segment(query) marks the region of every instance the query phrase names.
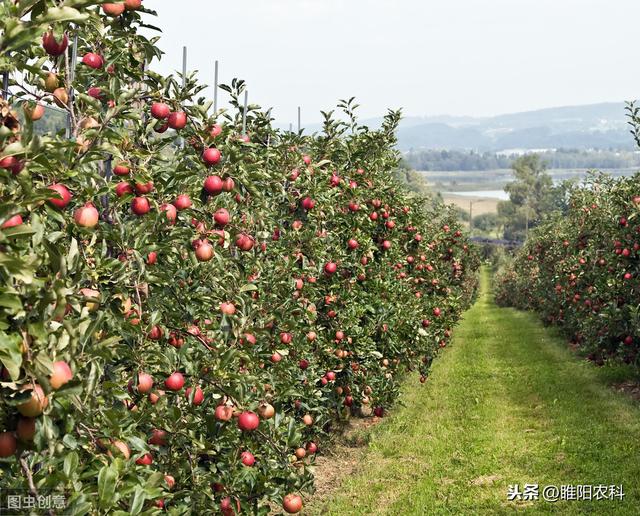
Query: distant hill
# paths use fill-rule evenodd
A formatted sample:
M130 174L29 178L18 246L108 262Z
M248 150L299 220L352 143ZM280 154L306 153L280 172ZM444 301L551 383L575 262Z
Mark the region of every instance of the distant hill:
M440 116L424 117L408 116L402 120L398 131L399 149L403 151L428 149L502 151L513 149L550 149L561 148L584 149L604 149L615 148L632 150L634 146L625 115L625 103L621 101L586 105L557 107L525 112L506 114L490 117ZM380 125L382 118L375 118L361 121L366 125L376 127ZM309 133L322 129L319 124L304 126Z
M519 113L499 115L494 117L453 119L447 122L427 119L423 124L416 124L414 119L408 124L402 124L398 131L399 147L402 151L424 149L471 149L481 151L502 151L510 149L594 148L599 149L613 148L632 149L634 144L629 132L623 102L576 106L559 107Z

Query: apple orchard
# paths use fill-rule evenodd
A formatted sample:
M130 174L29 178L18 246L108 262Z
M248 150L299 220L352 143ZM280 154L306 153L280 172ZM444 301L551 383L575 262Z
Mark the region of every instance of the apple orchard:
M550 220L533 231L522 249L496 279L497 286L496 299L500 304L537 312L546 324L556 324L576 347L590 360L599 365L617 360L638 366L640 358L637 348L640 344L640 315L638 311L638 297L640 293L638 257L640 252L640 239L638 177L614 178L603 174L590 177L584 186L573 188L570 193L567 213ZM632 119L636 134L640 135L638 119Z
M311 466L331 430L348 417L384 416L408 371L418 371L423 382L439 349L448 344L454 325L475 294L477 261L452 212L409 195L392 175L398 163L394 134L400 115L391 111L377 131L358 125L351 101L340 104L343 122L326 113L322 132L309 137L272 128L270 115L253 104L246 110L246 133L242 131L244 82L221 86L230 96L230 107L215 114L194 77L163 77L144 66L162 55L154 43L137 31L154 15L137 0L105 4L84 0L0 1L0 70L8 74L11 99L0 101L0 363L0 489L65 494L68 514L235 513L299 512L314 483ZM68 118L67 130L42 132L39 120L54 115L53 105Z

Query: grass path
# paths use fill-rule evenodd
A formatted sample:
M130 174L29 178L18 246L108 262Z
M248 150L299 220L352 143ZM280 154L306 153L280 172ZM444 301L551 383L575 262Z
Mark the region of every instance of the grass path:
M597 368L572 356L562 338L540 324L534 315L496 307L491 296L488 271L483 271L481 294L478 301L465 315L452 344L438 359L426 386L413 381L407 384L402 399L405 405L372 429L369 443L354 474L340 480L330 496L313 502L309 508L311 514L360 515L430 515L511 514L515 511L530 514L640 515L640 408L637 402L611 388L610 384L630 372L613 367ZM626 495L624 501L561 501L550 503L542 501L507 502L508 485L526 483L544 485L622 484Z

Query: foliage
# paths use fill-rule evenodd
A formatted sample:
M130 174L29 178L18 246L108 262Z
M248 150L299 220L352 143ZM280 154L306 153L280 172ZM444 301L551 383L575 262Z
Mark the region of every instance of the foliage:
M399 164L395 175L398 180L406 186L408 190L416 194L427 197L430 197L432 194L426 181L423 175L412 169L403 159Z
M491 232L498 228L500 224L499 216L495 213L488 212L488 213L481 214L473 217L473 228L480 230L484 232Z
M327 112L322 134L305 136L275 131L267 114L252 104L245 113L248 133L242 134L242 80L223 87L231 94L231 109L213 114L195 78L162 77L144 66L160 54L153 40L138 33L152 11L131 9L116 17L105 16L94 0L67 0L62 8L55 2L0 2L1 68L11 73L16 102L54 103L45 81L54 72L68 102L57 93L56 102L70 117L71 139L61 132L38 134L28 115L22 125L6 103L0 106L0 226L0 360L3 364L0 403L0 426L9 440L22 435L17 454L3 452L0 462L0 488L67 493L70 513L150 514L165 506L174 514L241 511L265 514L287 494L312 489L313 449L337 420L358 413L380 415L393 403L405 371L418 369L424 377L474 292L477 261L449 210L428 210L391 177L398 164L395 134L400 115L391 111L377 132L356 124L351 101L340 103L352 123L338 122ZM78 38L78 54L86 64L68 65L70 52L51 58L39 43L50 26L58 37ZM186 112L186 126L177 133L149 114L151 103L166 103L172 113ZM238 416L245 411L260 413L259 426L251 432ZM20 428L33 422L18 413L35 415L35 436L26 438ZM221 161L203 162L204 151L215 148L221 152ZM63 184L73 195L69 202L49 187ZM202 187L212 175L222 179L223 189ZM60 382L59 364L69 365L72 377ZM225 406L238 418L227 421L215 413ZM253 453L255 466L242 465L242 452ZM28 399L36 404L36 411L24 409ZM171 383L181 374L185 385ZM98 208L94 227L91 205Z
M547 323L560 325L575 345L585 351L591 359L600 363L607 358L618 357L627 362L637 364L640 341L640 306L638 296L640 291L638 259L640 226L637 219L640 212L639 175L630 178L614 179L606 175L592 175L582 188L574 188L570 193L568 214L556 216L531 232L526 244L513 261L499 276L497 299L501 304L537 311Z
M505 191L509 194L510 200L498 202L498 214L504 226L504 238L508 240L523 240L526 236L529 229L536 226L546 217L552 214L558 209L563 210L565 206L566 191L570 187L568 182L555 187L550 176L546 171L547 167L538 155L533 154L521 157L514 161L512 166L515 180L505 185Z

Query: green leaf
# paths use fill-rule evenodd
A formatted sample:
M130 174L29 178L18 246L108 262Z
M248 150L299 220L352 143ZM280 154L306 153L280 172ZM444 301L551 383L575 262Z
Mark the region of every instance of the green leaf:
M47 9L42 17L37 19L37 22L42 23L62 22L63 21L80 23L88 19L89 15L88 12L84 14L73 8L65 6L61 7L51 8Z
M13 237L28 236L35 234L35 231L30 225L22 224L21 225L1 230L5 237L9 238Z
M75 268L79 254L78 243L76 239L72 238L68 254L66 259L67 265L68 270L73 271Z
M101 508L110 508L115 500L115 487L117 479L117 471L110 466L103 466L98 475L98 492L99 504Z
M130 514L134 515L139 514L142 509L146 497L143 487L137 486L135 490L133 498L130 507Z
M17 311L22 309L22 304L18 295L16 294L4 293L0 295L0 307L9 308Z
M70 451L72 452L67 453L63 464L63 469L65 476L70 480L74 473L77 468L79 461L78 454L74 451Z
M62 440L66 447L72 450L75 450L78 446L77 440L75 438L72 434L66 434Z
M18 335L9 335L4 332L0 332L0 360L9 373L12 380L17 380L20 376L20 369L22 365L22 354L21 350L22 346L22 338Z

